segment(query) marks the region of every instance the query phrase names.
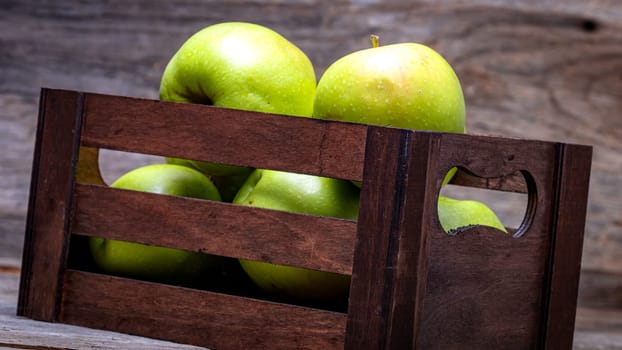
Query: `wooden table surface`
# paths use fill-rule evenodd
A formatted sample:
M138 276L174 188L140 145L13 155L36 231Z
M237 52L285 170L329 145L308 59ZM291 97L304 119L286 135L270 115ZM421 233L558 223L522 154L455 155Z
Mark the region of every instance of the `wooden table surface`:
M282 1L218 1L182 0L160 1L79 1L3 0L0 9L0 144L0 268L0 349L190 349L194 347L65 325L37 322L15 316L23 239L38 106L38 93L42 86L157 99L160 75L169 58L187 37L205 25L230 20L257 22L276 29L304 50L315 65L317 77L338 57L368 46L367 35L371 32L381 35L381 42L418 41L434 47L453 65L463 85L467 107L469 132L579 143L594 145L594 152L574 349L622 349L622 176L622 22L622 2L605 0L524 1L480 0L465 2L435 1L326 1L314 0ZM148 161L145 156L105 154L102 160L107 180ZM496 207L505 222L516 209L511 206Z

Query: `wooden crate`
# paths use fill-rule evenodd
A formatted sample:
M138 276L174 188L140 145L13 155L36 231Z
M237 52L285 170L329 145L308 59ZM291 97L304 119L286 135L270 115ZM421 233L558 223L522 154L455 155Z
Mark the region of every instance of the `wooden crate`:
M418 131L274 115L201 106L70 91L42 89L18 307L18 314L37 320L68 323L223 349L570 349L572 344L592 147L530 140ZM310 216L215 202L114 189L98 184L97 150L101 148L243 165L362 181L359 221ZM82 262L87 256L79 238L98 236L353 275L346 312L258 299L248 295L154 283L106 275L92 271ZM448 235L440 228L435 207L442 177L454 165L461 169L453 182L463 185L528 193L527 215L511 236L486 227L474 227L458 235Z

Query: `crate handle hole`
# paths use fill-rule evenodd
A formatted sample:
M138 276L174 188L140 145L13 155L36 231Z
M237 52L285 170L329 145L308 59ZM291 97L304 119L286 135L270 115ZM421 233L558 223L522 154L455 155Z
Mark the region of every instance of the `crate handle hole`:
M502 227L515 238L521 237L528 229L534 215L536 199L535 183L529 172L520 170L504 176L493 178L482 178L461 167L451 167L442 177L445 181L451 172L455 172L451 182L441 187L439 193L437 209L439 223L444 232L451 235L461 234L476 226L486 226L500 232Z

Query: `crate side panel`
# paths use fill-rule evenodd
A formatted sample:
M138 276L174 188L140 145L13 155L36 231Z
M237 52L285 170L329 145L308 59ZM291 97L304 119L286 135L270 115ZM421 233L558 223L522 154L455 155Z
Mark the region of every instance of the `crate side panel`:
M480 349L484 348L525 349L535 348L539 334L542 305L542 291L545 272L544 267L548 253L548 239L540 235L526 235L518 239L494 229L481 227L469 229L453 237L438 231L431 242L427 291L424 308L423 349Z
M77 271L67 270L60 321L66 323L139 335L225 350L230 349L336 349L343 348L346 315L342 314L202 291L162 285Z
M525 174L525 183L528 194L528 206L523 224L512 236L490 228L472 227L452 236L444 233L438 223L430 228L433 235L430 252L428 287L424 308L425 320L423 324L424 348L454 349L473 348L488 348L521 349L537 347L543 330L542 317L545 307L544 299L548 264L550 255L552 217L555 186L554 179L555 175L556 143L497 138L491 137L442 134L443 141L438 178L451 166L460 166L474 176L485 180L520 173Z
M347 220L298 214L196 199L169 196L110 188L94 185L76 184L75 214L74 233L203 252L219 255L309 268L350 275L357 222Z
M366 130L364 125L333 122L308 118L292 117L190 104L185 104L93 94L88 94L86 101L86 115L83 142L88 146L116 149L126 151L265 168L356 180L361 180Z
M51 321L56 319L60 285L60 276L65 264L68 235L69 215L74 165L77 158L76 152L77 138L81 108L81 97L79 93L63 91L52 91L43 89L41 99L42 106L37 135L37 142L33 167L31 194L24 246L24 259L17 313L34 319Z

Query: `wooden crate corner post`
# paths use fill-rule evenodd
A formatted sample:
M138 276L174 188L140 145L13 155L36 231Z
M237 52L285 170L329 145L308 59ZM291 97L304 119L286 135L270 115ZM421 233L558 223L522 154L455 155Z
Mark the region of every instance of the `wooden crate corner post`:
M427 227L433 222L432 216L436 211L436 193L430 190L440 186L440 178L436 175L439 145L438 134L377 127L370 127L368 132L361 202L354 258L346 339L346 349L380 348L387 349L418 349L422 330L423 306L426 290L430 237Z
M546 317L543 321L545 329L544 348L549 349L557 348L568 349L572 348L578 294L584 231L586 219L592 152L592 146L569 144L558 144L557 151L556 184L555 188L554 207L551 231L551 253L547 273L547 296L545 313Z
M74 184L75 169L77 164L83 107L83 94L69 91L53 91L45 88L41 91L36 143L34 154L22 268L17 314L38 320L56 321L59 312L62 284L62 272L66 265L69 244L72 191Z

